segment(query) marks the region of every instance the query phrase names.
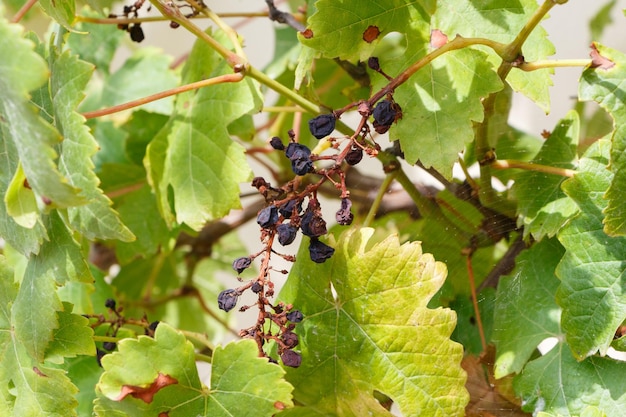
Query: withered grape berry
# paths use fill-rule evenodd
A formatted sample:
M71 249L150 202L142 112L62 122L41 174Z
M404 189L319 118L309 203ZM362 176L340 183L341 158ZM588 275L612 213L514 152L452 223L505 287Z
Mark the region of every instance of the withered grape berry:
M351 208L352 204L350 198L341 198L341 205L340 209L336 213L336 220L338 224L343 225L350 225L353 220L353 215L351 212Z
M373 116L376 123L381 126L391 126L395 119L397 113L394 107L392 102L388 100L381 100L376 106L373 111Z
M370 57L368 60L368 67L375 71L381 70L380 69L379 59L376 57Z
M353 146L350 150L345 156L345 160L348 164L353 166L356 165L362 160L363 156L363 151L360 147L356 146Z
M335 249L325 244L317 239L312 238L309 245L309 249L310 257L312 261L318 263L322 263L331 257L334 253Z
M271 147L277 150L284 150L285 148L284 144L283 144L281 139L278 137L274 136L270 141L270 145L273 146Z
M285 331L281 336L281 338L284 344L290 349L298 345L299 342L298 337L296 334L290 331Z
M293 310L286 314L286 316L287 320L293 323L300 323L303 319L304 318L303 313L298 310Z
M286 246L290 244L295 240L297 232L297 228L289 224L279 224L276 229L278 236L278 241L282 246Z
M290 350L285 350L281 355L281 360L283 364L287 366L296 368L300 366L301 364L302 359L301 355L297 352Z
M266 207L260 211L257 217L257 223L263 228L268 228L273 226L278 220L278 209L273 205L269 205L271 206Z
M251 287L252 292L257 294L262 291L263 286L257 281L253 283Z
M235 259L232 264L232 268L239 274L250 266L252 261L251 258L247 257L241 257L236 259Z
M104 342L103 345L103 349L107 351L113 351L116 347L116 343L114 342Z
M140 43L141 42L145 39L145 36L140 24L135 24L130 27L129 31L130 35L132 41Z
M292 169L296 175L304 175L309 172L313 169L313 164L310 158L311 152L309 148L304 145L297 143L293 142L289 143L285 150L285 155L291 160Z
M301 208L301 202L300 204L295 200L289 200L278 208L279 209L279 213L286 219L290 219L293 215L294 209L297 205L297 212L299 212Z
M221 292L218 296L218 307L226 312L230 311L236 306L239 296L239 292L233 289L228 289Z
M109 298L105 300L105 307L111 309L111 310L115 310L116 308L116 302L114 299L110 298Z
M301 229L303 234L310 237L318 237L323 235L327 233L326 223L322 217L321 218L321 213L311 210L307 210L302 217L301 222Z
M324 114L309 120L309 129L312 135L317 139L321 139L331 134L335 128L336 120L335 116L332 114Z
M313 164L311 160L309 159L299 159L295 160L292 160L291 164L292 170L296 175L305 175L310 172L311 172L313 168Z

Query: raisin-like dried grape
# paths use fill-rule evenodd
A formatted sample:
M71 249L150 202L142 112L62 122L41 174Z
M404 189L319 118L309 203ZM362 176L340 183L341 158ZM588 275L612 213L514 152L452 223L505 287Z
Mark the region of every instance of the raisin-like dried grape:
M308 159L311 154L311 150L306 146L296 142L292 142L287 145L285 150L285 154L290 160L297 159Z
M277 150L283 150L286 148L285 147L282 141L279 137L275 136L271 138L270 143L271 147Z
M350 225L353 220L353 215L351 212L351 208L352 204L350 198L341 198L341 205L340 209L336 213L336 220L338 224L343 225Z
M290 244L295 240L297 233L297 228L289 224L279 224L276 229L278 236L278 241L282 246L286 246Z
M301 207L301 203L298 203L298 201L294 199L295 200L290 200L283 204L277 209L279 209L279 213L286 219L290 219L294 213L294 208L295 210L297 206L297 210L296 213L300 212Z
M363 156L363 149L357 146L353 146L350 150L345 156L345 160L348 164L353 166L356 165L362 160Z
M375 71L381 70L380 69L379 59L376 57L370 57L368 60L368 64L369 68Z
M336 120L335 116L332 114L324 114L316 117L308 121L310 133L317 139L321 139L331 134L335 128Z
M236 306L239 296L239 292L233 289L228 289L221 292L218 296L218 307L226 312L230 311Z
M236 259L235 259L232 264L232 268L239 274L246 269L251 265L252 259L249 257L241 257Z
M113 351L116 347L116 343L114 342L104 342L103 345L103 349L107 351Z
M116 302L114 299L110 298L109 298L105 300L105 307L109 309L114 310L116 309Z
M130 27L129 31L130 35L132 41L140 43L141 42L145 39L145 36L143 31L140 25L139 24L135 24Z
M302 312L298 310L293 310L286 314L286 316L287 320L293 323L299 323L303 320L304 316Z
M301 229L303 234L310 237L318 237L323 235L327 233L326 223L319 212L307 210L302 217L301 222Z
M285 331L281 336L281 338L284 344L290 349L298 345L299 342L298 337L296 334L290 331Z
M257 281L252 284L251 289L253 293L257 293L258 294L263 288L263 286Z
M266 207L260 211L257 217L257 223L263 228L268 228L274 226L278 220L278 209L273 205L269 205L271 206Z
M285 350L281 355L281 361L282 361L284 365L295 368L299 367L301 365L302 359L301 355L297 352L290 350Z
M373 111L373 116L376 123L381 126L391 126L395 119L397 113L394 107L392 102L388 100L381 100L376 106Z
M335 249L325 244L317 239L311 239L309 246L309 251L310 257L313 262L322 263L334 255Z

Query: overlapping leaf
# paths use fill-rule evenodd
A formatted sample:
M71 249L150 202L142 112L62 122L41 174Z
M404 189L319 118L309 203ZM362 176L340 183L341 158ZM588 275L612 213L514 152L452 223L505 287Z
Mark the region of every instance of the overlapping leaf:
M555 272L561 280L561 285L557 293L557 301L563 309L562 326L575 358L582 359L599 351L602 355L606 354L617 328L626 318L626 295L623 290L626 273L624 258L626 251L626 238L607 236L602 227L603 216L602 212L608 201L602 197L611 182L612 174L607 168L610 144L605 140L599 140L588 150L580 161L578 173L563 184L564 192L579 205L580 213L569 222L558 234L558 238L567 251Z
M488 1L454 0L438 3L438 8L433 18L433 29L438 29L453 38L456 34L466 37L480 37L506 44L512 42L517 34L524 26L538 7L537 0L492 0ZM538 71L526 72L514 70L507 76L507 82L514 90L522 93L535 102L547 113L550 108L549 88L552 84L551 78L552 70L548 69L543 69ZM552 43L548 40L546 31L540 26L531 33L522 50L525 60L529 62L542 59L555 53ZM499 64L501 59L491 52L491 62ZM566 7L553 11L557 13L567 13Z
M112 203L99 188L99 180L94 172L94 166L91 158L98 148L97 144L84 123L85 119L75 111L83 97L83 92L91 76L94 67L67 52L60 55L55 51L51 51L52 69L51 92L56 124L64 137L60 159L60 169L69 179L70 183L81 190L81 195L89 199L85 205L68 208L68 218L73 227L89 239L118 239L124 241L134 240L134 236L120 221L117 213L110 207Z
M403 415L462 416L469 397L463 386L466 377L460 366L462 347L448 339L456 322L453 311L445 309L429 310L426 305L445 280L446 268L430 255L422 253L419 243L399 244L397 237L392 236L372 247L367 247L373 229L362 229L344 235L335 246L336 251L332 258L320 265L308 260L307 243L303 244L298 259L279 298L295 305L305 314L305 320L297 327L303 359L300 368L288 370L287 378L295 387L295 398L303 407L297 407L286 415L357 415L390 416L389 412L380 405L373 395L375 390L386 395L397 403Z
M31 350L21 339L15 328L27 318L13 313L12 310L18 302L18 287L14 282L13 272L6 264L5 257L0 257L0 363L0 414L8 416L44 416L67 417L76 416L74 409L77 403L74 397L77 391L75 387L62 370L50 368L32 355ZM33 317L33 320L45 321L46 317ZM32 303L38 302L38 298L33 298ZM50 289L54 294L54 287ZM78 343L84 343L81 339ZM92 339L87 337L88 342Z
M519 373L541 341L547 338L560 336L560 318L561 312L555 300L555 295L559 282L555 275L554 271L564 252L562 246L554 239L545 239L520 255L516 260L516 268L511 275L501 278L497 291L493 337L497 354L494 372L496 379L512 373Z
M524 226L524 236L531 234L537 240L541 240L544 236L553 237L568 219L576 213L578 209L575 203L564 194L560 187L566 177L533 171L521 172L516 178L513 191L518 201L518 225ZM559 122L537 155L532 162L538 164L567 169L575 168L577 158L576 154L579 138L579 119L577 113L572 111L563 119Z
M244 340L214 349L210 387L205 387L201 382L196 368L193 345L185 340L184 336L166 324L162 322L157 328L154 339L143 335L136 339L127 339L119 343L119 351L104 357L101 362L105 370L97 386L98 397L94 410L98 416L139 415L152 415L165 414L171 417L202 416L230 416L241 415L270 416L276 413L278 402L287 407L291 406L291 387L282 377L284 373L279 366L269 363L265 358L259 358L256 343L251 340Z
M159 206L164 217L171 223L173 214L168 195L173 191L173 200L176 219L179 223L184 223L197 230L208 221L227 214L230 209L240 207L239 194L239 184L250 179L251 175L242 147L230 138L227 127L230 122L260 107L260 96L255 82L246 78L242 82L214 85L195 92L181 94L177 99L177 110L168 123L148 147L146 163L152 184L157 191ZM183 77L183 82L187 83L232 72L220 56L203 42L198 41L190 54Z
M587 68L581 77L579 89L579 96L581 100L594 100L612 116L614 125L609 167L614 175L606 193L608 204L605 209L606 218L604 222L606 232L611 235L626 235L626 206L624 202L626 198L626 104L624 100L626 96L626 56L620 52L598 44L594 44L594 56L599 66L595 68Z

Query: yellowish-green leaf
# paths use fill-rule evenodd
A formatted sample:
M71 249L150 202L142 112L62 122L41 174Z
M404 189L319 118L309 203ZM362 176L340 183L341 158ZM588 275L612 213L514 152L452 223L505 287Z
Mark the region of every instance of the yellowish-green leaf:
M4 199L8 215L12 216L16 223L20 226L30 229L34 227L39 217L39 211L34 193L27 184L26 179L20 163L17 168L14 176L9 186Z

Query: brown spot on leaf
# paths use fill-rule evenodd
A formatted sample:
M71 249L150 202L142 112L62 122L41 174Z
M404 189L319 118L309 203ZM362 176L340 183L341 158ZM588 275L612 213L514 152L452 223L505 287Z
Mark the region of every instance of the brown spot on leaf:
M27 179L24 179L23 184L24 188L29 189L31 189L31 187Z
M363 33L363 40L369 43L373 42L376 38L377 39L380 34L380 29L376 26L370 25Z
M160 390L169 385L176 384L179 382L174 378L166 374L159 373L156 379L148 387L143 387L128 385L124 385L120 394L116 400L119 401L123 400L128 395L141 400L147 403L151 403L155 394Z
M278 410L284 410L286 408L285 404L279 401L276 401L274 404L274 408L276 408Z
M47 379L47 375L46 375L40 371L37 367L33 367L33 371L39 376L42 377L46 377Z
M313 36L314 35L312 30L309 28L308 28L301 32L302 36L306 39L311 39Z
M159 413L158 417L167 417L169 416L169 412L163 412Z
M595 43L592 43L591 46L592 49L590 53L591 61L591 68L598 68L606 70L610 69L615 66L615 63L609 59L601 55L597 48Z
M435 49L439 48L444 45L448 42L448 37L442 31L438 29L435 29L431 31L431 37L430 41L431 47L435 48Z

